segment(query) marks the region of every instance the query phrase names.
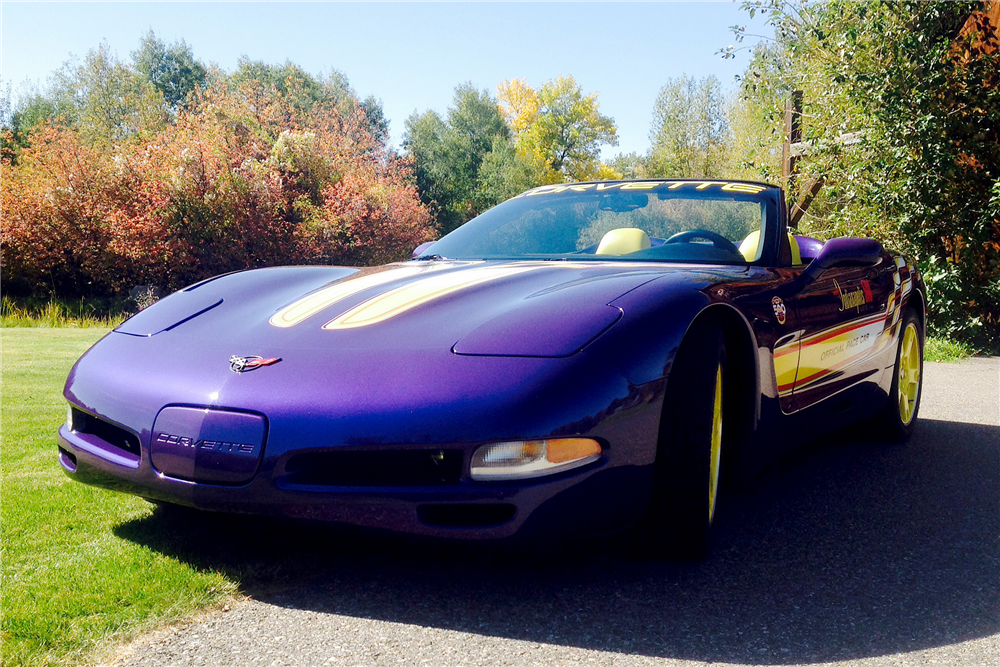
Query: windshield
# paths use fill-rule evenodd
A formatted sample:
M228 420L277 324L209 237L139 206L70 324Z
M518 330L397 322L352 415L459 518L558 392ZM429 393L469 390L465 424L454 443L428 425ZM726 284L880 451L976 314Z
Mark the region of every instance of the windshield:
M577 259L651 261L684 261L742 264L759 258L758 240L767 219L767 208L772 198L763 194L771 187L738 182L716 181L633 181L541 186L486 211L432 245L422 256L455 259Z

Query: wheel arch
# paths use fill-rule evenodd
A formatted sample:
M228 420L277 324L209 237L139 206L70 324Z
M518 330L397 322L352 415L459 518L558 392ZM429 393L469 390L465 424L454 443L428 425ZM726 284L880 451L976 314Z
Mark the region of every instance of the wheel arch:
M756 429L761 410L760 391L760 370L757 361L757 349L756 338L748 321L738 310L727 304L712 304L702 310L694 319L686 330L678 348L678 355L683 353L687 341L705 327L717 328L722 334L726 353L726 379L724 399L724 422L727 426L724 449L724 460L730 464L723 466L723 482L732 479L744 467L742 458ZM665 412L661 417L661 429L665 423ZM659 448L665 439L659 438ZM670 375L666 381L669 389Z

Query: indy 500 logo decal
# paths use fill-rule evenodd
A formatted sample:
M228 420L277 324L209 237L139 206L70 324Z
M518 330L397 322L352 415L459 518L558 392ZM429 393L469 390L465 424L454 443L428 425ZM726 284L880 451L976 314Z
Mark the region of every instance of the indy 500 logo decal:
M777 321L780 325L784 325L786 321L787 310L785 305L780 297L775 296L772 300L772 307Z

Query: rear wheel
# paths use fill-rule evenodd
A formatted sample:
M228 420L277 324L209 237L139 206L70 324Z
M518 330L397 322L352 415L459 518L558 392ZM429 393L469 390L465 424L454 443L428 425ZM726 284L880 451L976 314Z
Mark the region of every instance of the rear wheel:
M916 423L921 394L923 365L923 342L919 320L912 309L908 309L903 318L889 398L881 416L881 421L886 434L894 440L903 441L908 439Z
M691 558L703 556L707 550L709 536L718 503L725 434L725 409L726 357L722 334L714 328L706 327L690 332L682 345L669 377L659 441L656 468L656 485L651 513L653 538L660 552L674 557Z

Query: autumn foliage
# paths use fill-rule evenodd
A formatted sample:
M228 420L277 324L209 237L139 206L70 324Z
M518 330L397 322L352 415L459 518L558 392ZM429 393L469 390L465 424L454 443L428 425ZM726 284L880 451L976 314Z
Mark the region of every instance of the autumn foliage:
M6 292L73 296L114 295L141 283L175 289L220 272L283 264L329 263L359 265L399 260L435 233L429 211L420 202L408 163L391 152L377 135L363 105L353 98L325 99L254 80L222 80L192 95L187 106L119 141L94 141L72 124L44 123L35 128L18 154L3 156L0 208L0 275Z

